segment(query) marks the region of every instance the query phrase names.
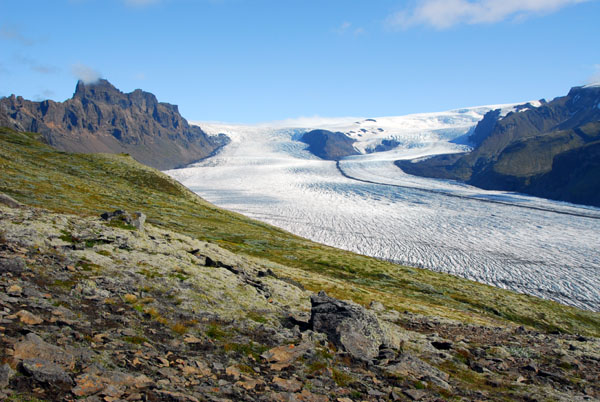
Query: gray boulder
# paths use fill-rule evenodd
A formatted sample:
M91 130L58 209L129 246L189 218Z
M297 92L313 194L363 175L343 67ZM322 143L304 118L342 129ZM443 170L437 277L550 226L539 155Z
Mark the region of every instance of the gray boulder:
M134 212L133 215L132 220L132 224L136 229L140 231L144 231L144 225L146 220L146 216L144 213L140 212Z
M378 356L380 347L385 342L385 336L378 320L374 314L357 304L346 301L341 301L328 296L322 291L315 295L311 296L311 318L309 324L314 331L324 333L333 344L347 352L354 357L361 360L372 360Z
M27 359L22 362L23 371L27 374L33 377L36 381L54 386L61 389L69 389L73 384L71 377L58 365L42 359L36 358L32 359Z
M22 204L11 197L3 193L0 193L0 204L2 204L11 208L20 208L24 205Z
M0 389L3 389L9 386L10 380L14 375L15 373L8 364L4 363L1 367L0 365Z
M131 214L126 211L120 210L116 210L112 212L105 212L100 215L102 219L110 222L117 221L127 225L135 227L137 230L142 231L144 230L144 226L146 219L146 215L141 212L135 212Z

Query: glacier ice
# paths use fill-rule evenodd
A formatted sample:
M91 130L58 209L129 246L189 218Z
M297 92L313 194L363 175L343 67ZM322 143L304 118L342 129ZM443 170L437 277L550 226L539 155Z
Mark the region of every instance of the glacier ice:
M464 151L465 147L449 141L468 132L490 107L481 107L448 112L372 119L320 119L313 124L307 119L296 125L289 121L282 124L248 126L220 124L202 124L202 128L211 133L226 133L233 141L213 157L182 169L168 171L170 175L207 200L219 206L274 225L317 242L400 263L445 272L500 287L549 299L586 309L600 311L600 209L569 204L512 193L482 190L460 183L404 175L392 162L398 159L412 159L440 153ZM363 150L376 138L396 138L402 145L391 151L353 156L336 163L318 159L306 151L306 145L293 139L310 128L322 128L354 133L359 142L357 147ZM360 138L354 128L356 124L370 127Z

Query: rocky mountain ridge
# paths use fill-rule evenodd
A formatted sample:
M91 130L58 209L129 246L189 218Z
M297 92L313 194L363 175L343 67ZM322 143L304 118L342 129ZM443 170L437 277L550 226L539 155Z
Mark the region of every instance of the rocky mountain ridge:
M498 111L488 112L469 138L476 145L473 151L465 154L442 155L414 163L410 161L399 161L395 163L406 173L429 177L458 180L486 189L516 191L542 197L577 203L600 206L600 161L598 154L600 147L600 86L573 87L567 96L557 98L550 102L544 102L538 107L530 107L501 117Z
M10 127L22 131L40 133L48 144L65 151L88 153L94 152L117 153L128 153L140 162L162 170L183 166L206 157L228 142L227 136L209 136L198 127L190 125L179 113L177 106L158 101L154 95L138 89L128 94L121 92L106 80L101 79L96 82L87 84L82 81L78 81L73 98L61 103L49 100L34 102L13 95L9 97L0 99L0 126Z

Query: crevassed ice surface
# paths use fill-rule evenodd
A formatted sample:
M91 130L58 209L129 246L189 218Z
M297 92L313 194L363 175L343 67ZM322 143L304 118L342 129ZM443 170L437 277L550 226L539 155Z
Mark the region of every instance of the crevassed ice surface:
M459 183L415 177L405 174L392 164L394 160L415 158L465 149L448 141L468 132L489 108L470 108L450 112L375 119L330 119L314 121L290 121L272 125L248 126L217 124L201 124L202 128L211 134L226 133L233 141L215 156L183 169L173 170L168 173L205 199L219 206L274 225L317 242L400 263L449 273L492 285L546 298L582 308L600 311L600 209L558 202L512 193L482 190ZM355 156L337 163L318 159L305 150L306 145L294 139L310 128L323 128L346 132L358 140L357 147L364 149L380 137L396 139L402 145L393 151Z

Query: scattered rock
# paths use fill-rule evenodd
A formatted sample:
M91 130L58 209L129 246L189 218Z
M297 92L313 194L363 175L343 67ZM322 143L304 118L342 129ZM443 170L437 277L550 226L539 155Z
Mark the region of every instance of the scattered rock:
M146 219L146 215L141 212L135 212L132 214L122 210L116 210L112 212L105 212L101 214L101 218L105 220L110 222L117 221L123 224L131 226L135 228L140 231L144 231L144 226Z
M192 335L185 335L187 336L183 339L185 343L194 344L202 343L202 340Z
M363 360L371 360L379 355L379 347L384 343L384 333L375 315L357 304L338 300L328 296L322 291L310 297L312 306L310 324L314 331L325 333L330 341L337 346L342 348L356 358Z
M289 402L296 402L300 401L307 402L329 402L329 398L327 396L314 393L311 392L306 389L299 393L292 394L289 399Z
M179 392L175 392L163 390L157 390L156 393L160 401L188 402L198 402L200 400L190 395Z
M538 369L536 365L534 363L530 362L530 363L524 366L523 369L523 370L530 371L537 373Z
M8 387L10 380L14 375L15 373L9 365L5 363L5 364L1 365L0 368L0 389L4 389L4 388Z
M274 370L279 371L290 366L294 362L307 351L311 349L311 345L307 342L302 342L300 345L296 346L292 344L279 346L271 349L263 353L261 357L271 364L270 368Z
M92 395L101 391L105 388L105 381L103 378L93 374L86 373L79 376L75 379L76 385L71 392L75 395L79 397L83 397L87 396Z
M281 390L289 392L296 392L301 390L302 388L302 384L300 381L293 379L287 380L277 376L273 378L273 383L275 387Z
M281 271L274 272L250 259L240 258L216 246L145 224L145 236L120 225L104 225L96 219L54 214L44 219L46 212L2 208L0 222L5 222L0 250L0 363L7 363L0 367L0 401L14 394L46 400L124 401L129 400L168 401L322 401L442 400L448 395L461 400L493 400L497 391L507 400L538 400L555 399L568 400L597 399L600 393L597 377L600 370L600 344L595 337L541 333L528 329L503 328L457 322L449 319L387 309L375 302L366 310L355 304L337 300L322 293L313 297L313 311L308 306L310 294L281 281ZM78 249L63 246L56 235L65 231L80 239ZM31 230L31 245L23 246L21 230ZM483 373L476 382L463 381L473 376L472 368ZM21 319L39 321L34 327L24 325ZM273 303L264 295L267 291L273 296Z
M45 383L63 390L69 390L73 384L73 382L71 378L61 367L56 364L39 358L34 359L25 359L22 363L22 368L25 373L33 377L37 381L41 383Z
M416 389L407 389L409 390L405 390L402 392L412 400L417 401L418 401L424 398L427 394L425 391Z
M452 347L452 342L446 341L432 341L431 343L433 347L434 347L439 350L450 350Z
M144 225L146 220L146 216L144 213L140 212L134 212L133 215L132 221L132 225L139 231L144 231Z
M231 377L236 381L240 379L241 374L238 368L234 366L231 366L226 368L226 374Z
M10 273L14 275L19 275L26 270L24 261L20 258L16 257L17 258L0 258L0 272L5 272Z
M259 386L264 386L264 381L257 379L251 378L243 375L241 380L236 382L235 385L243 388L249 391L253 390Z
M381 312L385 311L385 307L381 302L373 300L369 305L369 309L376 312Z
M385 368L386 371L394 375L398 375L406 377L411 377L419 379L425 377L436 378L445 381L449 380L449 375L443 372L409 353L403 353L395 363Z
M6 317L10 319L14 319L18 318L22 323L29 325L37 325L43 323L43 319L42 319L35 315L25 310L20 310L20 311L13 315L8 316Z
M73 370L75 363L75 359L73 355L58 347L47 343L34 333L28 333L22 341L16 344L14 348L13 358L19 360L34 359L38 358L55 364L66 370Z

